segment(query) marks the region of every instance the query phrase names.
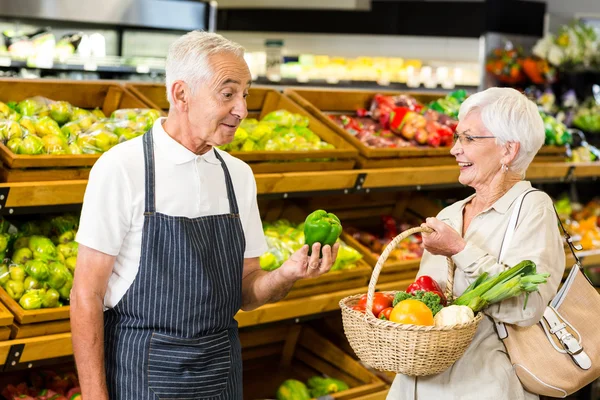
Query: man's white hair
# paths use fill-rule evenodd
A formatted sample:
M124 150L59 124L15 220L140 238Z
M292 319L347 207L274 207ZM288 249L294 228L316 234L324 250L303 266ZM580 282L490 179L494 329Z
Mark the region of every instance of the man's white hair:
M172 104L171 90L172 86L175 81L181 80L187 83L193 93L202 80L210 78L213 72L209 60L210 56L220 53L226 52L242 58L244 57L244 48L240 45L225 38L219 34L199 31L192 31L179 38L170 45L166 61L166 88L168 101Z
M543 121L535 104L519 91L511 88L490 88L484 91L475 94L467 98L460 107L459 114L459 120L463 120L472 112L478 113L484 126L496 139L496 143L502 145L508 142L520 142L519 152L510 166L511 170L524 175L529 165L545 141L545 130Z

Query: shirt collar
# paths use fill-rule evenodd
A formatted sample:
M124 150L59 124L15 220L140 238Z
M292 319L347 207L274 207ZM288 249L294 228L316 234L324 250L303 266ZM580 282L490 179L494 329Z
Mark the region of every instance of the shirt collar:
M153 125L153 137L155 144L155 152L159 152L164 157L165 157L177 165L185 164L200 158L209 163L219 165L220 163L215 153L217 150L213 149L202 155L197 155L175 140L164 130L163 123L167 118L158 118Z

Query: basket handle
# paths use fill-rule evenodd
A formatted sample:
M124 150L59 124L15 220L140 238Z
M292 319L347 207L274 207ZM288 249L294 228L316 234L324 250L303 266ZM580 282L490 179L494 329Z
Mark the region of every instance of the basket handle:
M378 317L373 315L372 309L375 289L380 273L392 250L404 239L416 233L430 233L434 231L429 228L423 227L415 227L401 233L397 236L389 243L381 254L375 267L372 273L368 288L365 314L373 316L376 318ZM452 298L454 279L455 266L451 259L447 257L448 269L448 274L445 294L448 300Z

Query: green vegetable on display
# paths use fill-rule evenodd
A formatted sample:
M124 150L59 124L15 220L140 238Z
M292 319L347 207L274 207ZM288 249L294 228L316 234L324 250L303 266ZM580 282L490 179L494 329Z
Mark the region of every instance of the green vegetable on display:
M325 378L318 376L314 376L307 381L307 385L310 393L313 398L316 398L327 395L340 392L349 389L349 386L344 382L340 380L332 378Z
M42 308L61 307L63 300L69 301L73 283L73 278L78 250L78 245L74 240L78 225L78 217L71 215L63 215L35 221L30 221L20 224L19 229L3 219L0 222L0 230L6 233L0 233L0 251L5 245L6 264L0 264L0 285L23 309L32 310Z
M309 118L300 114L292 113L286 110L280 109L269 113L260 121L251 117L244 119L235 133L233 140L228 144L218 147L223 151L240 151L244 152L257 151L299 151L329 149L333 150L334 146L321 140L309 127Z
M76 107L64 101L55 101L40 97L34 97L19 102L15 107L17 111L10 108L7 104L0 102L0 139L14 154L35 155L45 154L52 155L79 154L99 154L107 151L118 143L138 137L150 129L160 114L159 110L145 109L123 109L114 111L108 119L101 110L97 109L90 111Z
M288 379L281 384L278 389L276 395L276 400L310 400L311 396L306 385L302 382L298 380L292 379Z

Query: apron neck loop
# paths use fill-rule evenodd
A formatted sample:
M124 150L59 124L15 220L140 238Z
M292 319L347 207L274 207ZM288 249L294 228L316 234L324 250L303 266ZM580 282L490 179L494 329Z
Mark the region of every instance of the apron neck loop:
M156 211L155 188L155 168L153 142L152 127L143 137L145 168L145 214L154 214ZM239 214L238 205L232 180L227 166L220 154L214 149L212 149L215 155L220 162L224 173L229 204L231 214Z

